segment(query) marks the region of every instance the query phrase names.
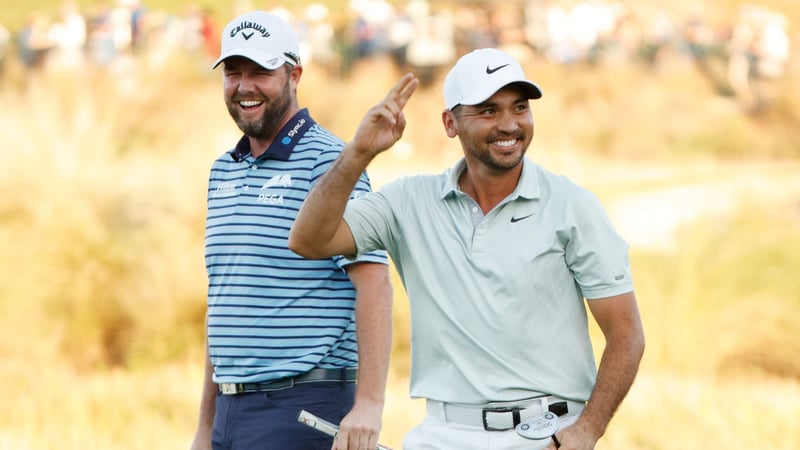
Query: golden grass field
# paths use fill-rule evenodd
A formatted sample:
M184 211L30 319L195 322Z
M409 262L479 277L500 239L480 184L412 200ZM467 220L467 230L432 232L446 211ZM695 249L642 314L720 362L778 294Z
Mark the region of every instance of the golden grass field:
M27 84L16 80L0 86L0 248L4 249L0 265L0 377L6 391L0 404L0 450L122 449L187 449L194 431L202 378L206 278L203 263L203 227L207 170L213 160L240 136L223 106L219 74L197 70L202 64L190 58L178 58L167 66L112 74L46 75ZM657 74L633 65L564 69L531 58L526 70L545 90L545 97L533 104L537 135L529 152L532 159L596 191L632 245L632 263L648 345L639 376L598 449L798 449L800 444L800 194L800 96L795 88L800 79L797 67L773 87L774 107L760 116L746 116L733 99L717 97L689 63L677 58ZM322 123L347 140L362 115L400 75L388 62L378 60L360 64L349 80L331 79L309 65L300 86L301 103ZM377 160L371 171L375 187L401 174L443 170L460 156L457 143L446 138L439 123L441 78L418 92L407 107L408 127L403 142ZM408 310L397 279L395 341L381 443L400 449L403 434L423 416L423 404L408 399ZM594 329L599 353L603 342Z

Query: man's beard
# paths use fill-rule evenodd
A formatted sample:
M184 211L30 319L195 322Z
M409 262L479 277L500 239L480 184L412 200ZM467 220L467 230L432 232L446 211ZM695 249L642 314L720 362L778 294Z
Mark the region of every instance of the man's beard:
M518 166L518 165L522 160L527 151L528 145L526 144L518 157L509 162L501 161L495 158L489 150L479 149L472 146L465 146L464 148L467 155L481 162L484 166L493 171L499 173L506 172Z
M275 136L279 129L286 113L290 109L292 100L291 101L288 79L281 95L271 100L264 99L264 112L258 119L251 121L247 121L241 117L238 103L240 96L236 95L230 100L226 99L226 106L231 116L237 125L244 134L250 137L258 139L267 139Z

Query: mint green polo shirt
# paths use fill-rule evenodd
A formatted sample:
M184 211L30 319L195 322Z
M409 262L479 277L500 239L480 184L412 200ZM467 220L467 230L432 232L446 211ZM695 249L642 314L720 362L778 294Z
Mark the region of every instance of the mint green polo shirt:
M589 398L596 376L596 365L588 332L588 320L584 301L633 292L627 244L617 233L598 199L593 194L562 176L553 174L524 158L522 175L515 191L483 217L477 204L458 188L457 181L466 164L463 159L440 175L421 175L399 178L379 190L349 202L344 217L354 236L359 255L384 248L393 260L410 300L412 338L410 396L454 403L479 404L495 401L512 401L545 394L583 402Z

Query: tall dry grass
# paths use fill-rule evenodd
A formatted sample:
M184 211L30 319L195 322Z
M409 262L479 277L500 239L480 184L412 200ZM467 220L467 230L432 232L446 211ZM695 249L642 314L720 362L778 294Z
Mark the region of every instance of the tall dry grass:
M198 61L179 59L164 67L78 75L51 74L40 80L0 90L1 177L0 280L0 376L7 388L0 410L0 449L120 449L185 448L193 435L202 374L205 279L202 242L207 170L214 158L239 138L222 104L218 74L197 70ZM640 377L599 449L759 448L794 449L800 441L796 420L800 411L800 335L796 334L800 303L796 270L800 245L800 191L783 182L798 168L797 122L800 100L788 87L799 79L796 72L779 86L774 109L762 118L745 116L733 100L717 98L689 64L677 59L657 74L636 66L565 68L530 59L528 70L545 89L545 97L534 105L537 133L530 157L593 188L608 203L627 196L698 181L711 184L723 172L785 187L780 198L763 195L735 197L730 211L683 222L670 249L633 247L632 260L648 343ZM384 60L360 64L348 80L328 78L318 68L307 67L301 85L301 101L319 121L347 140L365 110L380 98L400 73ZM376 186L400 174L444 169L461 154L456 142L445 137L439 123L441 73L431 87L422 88L407 107L409 126L403 143L376 161L371 173ZM408 309L402 290L397 289L395 345L382 441L399 449L403 433L422 416L421 403L407 399L408 347Z

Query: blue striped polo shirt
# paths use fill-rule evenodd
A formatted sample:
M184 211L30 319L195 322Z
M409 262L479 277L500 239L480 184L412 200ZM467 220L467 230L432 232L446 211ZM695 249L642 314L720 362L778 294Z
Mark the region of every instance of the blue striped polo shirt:
M318 260L304 259L287 248L288 234L305 196L341 152L344 143L313 120L305 108L296 114L281 131L266 152L258 158L251 156L248 137L244 136L231 151L225 153L214 162L210 173L205 240L205 259L208 276L208 342L215 383L267 381L303 373L315 367L337 368L357 366L357 350L354 319L355 289L342 267L354 262L340 257ZM372 189L365 172L357 184L352 196L360 196ZM356 261L389 263L384 252L367 254Z

